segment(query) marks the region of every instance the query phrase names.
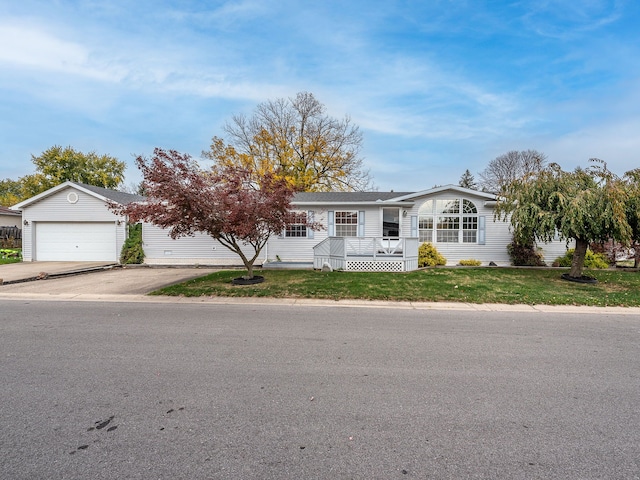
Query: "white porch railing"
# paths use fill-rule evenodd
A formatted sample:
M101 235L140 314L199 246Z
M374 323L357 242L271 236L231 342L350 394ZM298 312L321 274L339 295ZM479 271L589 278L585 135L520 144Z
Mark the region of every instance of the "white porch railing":
M358 237L328 237L314 247L314 269L321 269L326 262L335 270L356 271L409 271L418 269L418 238Z

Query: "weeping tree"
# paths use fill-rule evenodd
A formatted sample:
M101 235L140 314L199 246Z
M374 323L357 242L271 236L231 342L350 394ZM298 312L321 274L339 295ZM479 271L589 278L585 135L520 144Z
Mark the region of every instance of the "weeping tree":
M578 168L572 172L563 171L560 166L554 163L545 168L514 180L505 187L496 207L496 215L503 220L510 220L516 241L525 241L532 238L551 242L558 234L563 240L575 240L575 250L569 275L570 279L578 279L582 277L586 252L591 242L600 242L613 239L627 245L630 241L632 233L627 217L628 193L627 183L608 170L605 163L598 159L590 159L592 165L586 169Z
M627 203L627 220L631 229L631 246L634 251L634 267L638 268L640 264L640 169L636 169L630 171L625 174L625 178L627 181L628 196Z
M109 206L120 215L126 215L134 222L144 221L168 229L172 238L191 236L198 232L207 234L240 257L247 270L245 279L253 279L254 263L271 235L280 233L293 221L290 202L294 194L294 188L284 179L268 172L256 177L255 172L232 165L204 170L188 155L171 150L155 149L152 158L148 160L140 156L135 160L143 175L142 186L147 196L147 201L123 206L114 204Z

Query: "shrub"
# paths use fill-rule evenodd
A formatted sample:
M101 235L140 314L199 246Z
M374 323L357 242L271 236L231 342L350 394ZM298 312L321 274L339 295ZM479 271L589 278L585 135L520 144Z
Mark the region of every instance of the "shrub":
M599 253L595 253L588 249L585 256L584 268L605 269L609 267L606 255ZM572 262L575 249L568 249L564 256L559 257L554 261L553 266L566 267L570 267Z
M446 265L446 258L442 256L432 244L428 242L425 242L420 245L418 252L418 266L421 267L441 265Z
M142 245L142 224L129 224L129 234L123 245L121 252L120 259L120 264L142 264L144 260L144 253Z
M464 266L479 266L481 265L481 261L473 259L465 259L459 261L459 265Z
M3 248L1 249L0 250L0 258L4 259L13 258L21 258L22 255L21 250L15 249Z
M521 244L514 241L507 245L507 251L511 260L511 263L515 266L544 266L546 265L541 254L533 244Z

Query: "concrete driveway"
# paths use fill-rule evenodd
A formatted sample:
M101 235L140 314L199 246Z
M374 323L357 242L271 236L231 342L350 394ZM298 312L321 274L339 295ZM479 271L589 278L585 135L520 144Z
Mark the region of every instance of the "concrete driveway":
M220 269L208 267L204 268L186 267L153 267L139 266L123 267L112 264L91 262L25 262L0 266L0 277L5 283L0 286L0 295L7 294L91 295L143 295L162 287L202 276ZM39 276L44 278L35 280Z
M116 264L112 262L68 262L44 261L42 262L23 262L0 265L0 284L4 284L28 281L40 277L52 277L106 269L114 267Z

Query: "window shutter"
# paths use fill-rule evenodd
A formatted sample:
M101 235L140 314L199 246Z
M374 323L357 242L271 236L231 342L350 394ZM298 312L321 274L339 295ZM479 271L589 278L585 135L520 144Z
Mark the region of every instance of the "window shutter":
M486 238L486 217L484 216L479 216L478 219L478 244L481 245L485 245Z
M331 237L335 236L335 216L334 211L328 211L327 221L328 223L328 236Z
M411 218L411 231L410 236L416 239L419 235L418 234L418 218L416 215L412 215Z
M310 224L314 222L314 211L308 211L307 214L307 220ZM310 228L307 228L307 238L312 239L314 238L314 230Z
M365 235L365 212L363 211L359 211L358 214L358 237L364 237Z

